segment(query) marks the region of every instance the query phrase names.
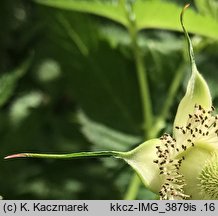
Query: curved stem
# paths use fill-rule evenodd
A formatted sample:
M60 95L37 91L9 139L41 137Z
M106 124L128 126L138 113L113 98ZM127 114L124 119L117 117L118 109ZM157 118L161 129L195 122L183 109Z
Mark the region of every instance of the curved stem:
M161 123L165 121L169 112L171 106L180 84L183 77L183 73L185 64L181 63L178 69L171 85L168 92L168 97L167 95L166 100L164 106L160 115L157 119L155 123L155 125L151 133L152 134L157 134L157 130L158 132L160 129ZM189 56L191 63L192 67L196 67L195 65L195 61L193 49L191 41L188 33L183 23L183 18L185 10L189 7L189 4L187 4L183 9L180 15L180 22L184 32L186 38L188 42Z
M193 49L191 40L187 31L184 25L183 19L185 10L190 6L190 4L186 4L182 11L180 15L180 22L184 33L188 43L189 56L190 58L191 66L195 68L196 67L195 62L194 52ZM194 73L196 73L195 70L194 71L193 69Z

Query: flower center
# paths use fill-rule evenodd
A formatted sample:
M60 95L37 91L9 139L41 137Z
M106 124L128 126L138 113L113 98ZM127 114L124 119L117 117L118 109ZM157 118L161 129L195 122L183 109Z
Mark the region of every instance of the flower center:
M182 163L185 159L183 152L194 146L199 143L204 143L213 145L218 143L218 116L213 115L214 108L213 107L209 110L205 110L199 105L195 106L194 114L189 114L189 117L186 126L177 126L174 128L178 131L176 139L172 138L169 134L165 134L159 139L163 142L161 146L156 146L157 150L157 159L153 161L159 166L160 174L163 179L163 183L160 192L160 199L185 199L191 196L185 195L183 189L185 185L185 181L184 177L180 172L180 167ZM204 182L203 179L202 177L202 182Z
M218 199L218 155L216 154L214 154L211 160L207 161L207 162L203 168L200 175L198 179L199 179L200 182L198 186L200 189L202 194L207 195L212 199Z

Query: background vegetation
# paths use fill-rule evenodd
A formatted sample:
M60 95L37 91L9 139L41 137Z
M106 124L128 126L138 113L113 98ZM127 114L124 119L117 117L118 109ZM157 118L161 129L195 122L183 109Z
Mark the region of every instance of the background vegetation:
M18 0L2 0L0 10L0 107L0 194L6 199L153 199L154 195L142 186L132 170L121 161L109 159L61 160L33 159L3 160L5 155L21 152L67 153L81 151L104 150L129 150L145 140L160 135L164 131L170 132L178 103L183 95L190 70L184 38L179 22L179 14L186 1L164 0L39 0L34 1ZM187 29L192 35L198 67L208 82L214 99L214 106L218 105L218 41L218 4L216 0L195 0L185 16L185 22Z

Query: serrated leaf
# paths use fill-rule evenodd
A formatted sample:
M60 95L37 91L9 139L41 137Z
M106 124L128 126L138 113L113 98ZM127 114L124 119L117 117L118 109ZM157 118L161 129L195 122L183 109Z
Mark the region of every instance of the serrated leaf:
M127 25L127 21L124 10L123 10L121 6L118 2L114 2L108 1L108 2L84 0L80 1L72 0L34 0L38 3L49 6L62 9L76 11L84 13L88 13L97 15L102 16L115 21L118 22L123 25Z
M154 0L150 1L136 0L134 6L134 10L136 21L136 25L138 30L147 29L164 29L176 31L181 31L181 29L178 21L178 17L182 8L177 4L165 1ZM125 9L117 2L112 3L112 1L107 2L99 1L89 1L85 0L81 1L71 0L35 0L37 3L48 6L62 9L76 11L84 13L88 13L93 14L107 18L119 23L127 27L128 25L128 21L125 13ZM215 19L211 18L211 16L203 16L192 10L187 11L187 17L189 29L190 32L196 34L216 39L218 39L218 24Z
M201 14L210 16L216 19L217 19L218 2L215 0L206 0L208 1L202 0L196 0L194 1L196 6L198 10Z
M181 31L181 29L178 21L178 17L182 9L179 5L170 2L157 0L149 1L137 0L134 9L136 16L136 20L137 26L139 30L152 28L159 29L166 29L176 31ZM190 9L187 13L187 24L189 28L189 32L192 33L216 39L218 39L218 24L215 19L214 19L209 16L203 16L194 11L195 10Z
M90 119L81 111L77 113L77 118L82 127L81 128L82 133L83 133L88 140L94 144L94 149L99 148L103 149L124 151L128 149L134 144L141 142L141 138L133 135L127 134L124 133L108 127L100 123L94 121Z

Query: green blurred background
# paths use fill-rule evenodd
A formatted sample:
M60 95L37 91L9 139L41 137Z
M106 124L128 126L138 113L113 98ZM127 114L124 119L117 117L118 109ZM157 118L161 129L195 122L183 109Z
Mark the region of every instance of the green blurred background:
M54 160L48 159L21 159L3 160L4 156L21 152L58 153L68 153L81 151L104 150L116 150L125 151L131 149L145 140L143 112L139 80L136 67L134 39L131 29L138 33L135 41L147 75L154 119L162 112L165 102L175 84L175 90L172 96L172 100L160 124L158 136L164 131L170 132L178 103L183 95L190 72L185 41L179 22L179 14L186 1L164 0L43 0L36 1L20 0L2 0L0 8L0 132L0 195L5 199L123 199L131 186L134 171L121 161L109 158L105 159ZM218 105L218 60L218 4L216 0L196 0L191 2L191 6L185 18L185 23L192 37L198 67L209 84L214 101L214 106ZM153 199L154 195L142 185L138 185L134 199ZM136 27L131 28L133 22Z

